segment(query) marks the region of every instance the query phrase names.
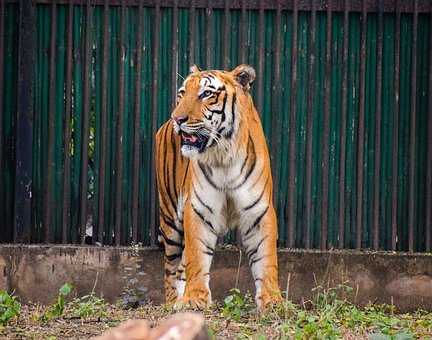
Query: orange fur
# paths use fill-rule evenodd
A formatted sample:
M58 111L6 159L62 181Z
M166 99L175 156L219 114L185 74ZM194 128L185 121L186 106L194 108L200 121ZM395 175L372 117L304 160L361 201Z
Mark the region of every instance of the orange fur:
M255 295L260 308L280 299L277 275L277 222L272 200L272 183L270 163L268 150L260 119L248 90L254 78L254 72L249 66L241 65L231 72L219 71L199 71L196 67L185 81L185 87L172 114L172 119L163 124L156 135L156 162L160 209L160 220L161 240L165 247L165 279L166 301L170 303L175 302L202 309L211 302L211 296L208 286L208 272L216 238L213 234L214 225L202 214L206 209L215 215L215 206L203 195L198 195L194 188L208 187L219 195L218 190L212 188L212 177L204 178L203 174L222 169L229 169L240 157L244 157L238 181L243 181L242 186L231 184L234 193L247 183L252 195L260 196L252 203L258 206L267 207L257 211L251 221L241 227L247 250L250 255L251 266L255 264L255 279L260 291ZM186 116L188 124L203 121L204 106L211 101L198 96L203 77L210 74L223 84L224 90L217 96L218 102L214 105L222 105L222 96L226 102L231 100L232 127L238 124L232 137L226 135L224 143L231 143L228 148L222 143L206 149L195 160L184 157L181 152L182 143L180 135L174 132L174 120ZM228 210L235 210L239 221L247 220L250 207L238 208L238 202L231 204L228 198L223 207L222 214L229 216ZM181 285L185 283L184 295L179 296L177 286ZM199 210L194 207L194 200L202 203Z

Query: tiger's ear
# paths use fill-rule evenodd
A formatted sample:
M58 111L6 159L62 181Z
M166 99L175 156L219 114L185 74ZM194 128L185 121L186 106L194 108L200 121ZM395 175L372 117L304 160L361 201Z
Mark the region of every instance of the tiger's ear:
M251 66L243 64L242 64L238 66L231 72L233 75L235 80L242 86L245 91L249 90L256 76L255 70Z
M192 73L196 73L201 71L197 65L195 64L190 67L190 72Z

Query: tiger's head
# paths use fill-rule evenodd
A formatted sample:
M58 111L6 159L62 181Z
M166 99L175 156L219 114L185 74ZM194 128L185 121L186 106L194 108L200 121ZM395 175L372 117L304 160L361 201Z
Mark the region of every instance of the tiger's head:
M240 65L230 72L216 70L202 71L196 66L191 66L191 72L185 80L178 93L176 106L171 116L175 132L181 136L181 150L184 157L195 158L210 152L214 150L219 153L228 150L239 129L242 118L240 109L253 104L249 93L249 89L255 78L255 71L250 65Z

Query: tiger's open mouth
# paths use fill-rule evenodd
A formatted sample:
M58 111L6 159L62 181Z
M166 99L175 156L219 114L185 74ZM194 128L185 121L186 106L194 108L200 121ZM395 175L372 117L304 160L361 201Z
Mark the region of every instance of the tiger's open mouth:
M199 152L203 152L207 143L209 138L205 136L197 135L193 134L189 134L183 131L180 131L181 141L181 145L183 146L187 146L196 148Z

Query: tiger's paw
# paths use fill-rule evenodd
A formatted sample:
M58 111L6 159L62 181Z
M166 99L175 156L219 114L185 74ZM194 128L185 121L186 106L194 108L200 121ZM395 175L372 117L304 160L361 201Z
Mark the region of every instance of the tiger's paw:
M176 303L174 304L174 308L176 311L193 310L204 310L209 307L211 303L209 302L207 298L193 297L182 297L177 299Z
M269 309L281 303L283 300L279 291L274 293L270 294L262 294L256 297L256 301L258 309L258 312L264 312Z

